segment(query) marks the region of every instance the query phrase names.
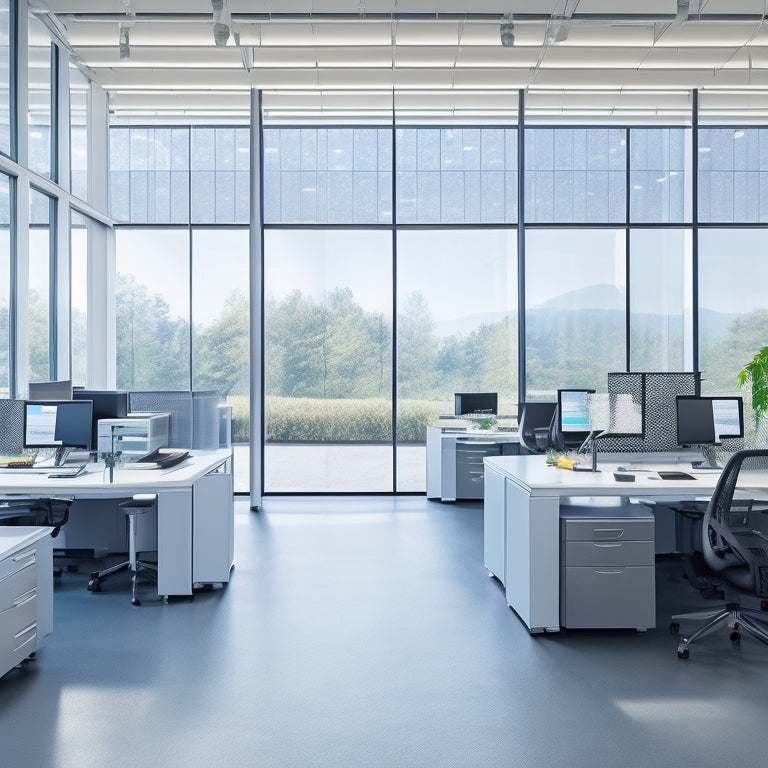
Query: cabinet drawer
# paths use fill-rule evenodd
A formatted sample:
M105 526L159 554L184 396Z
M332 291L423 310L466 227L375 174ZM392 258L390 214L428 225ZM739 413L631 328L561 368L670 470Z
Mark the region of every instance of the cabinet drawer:
M655 568L651 566L625 567L561 567L561 625L572 628L649 628L655 626Z
M16 572L30 565L34 565L36 558L36 547L31 546L12 555L0 560L0 585L7 578Z
M574 541L561 542L561 565L566 566L654 566L654 541L594 541L590 542Z
M37 572L34 561L29 561L21 568L0 581L0 612L12 607L17 598L30 590L35 588Z
M474 468L457 466L456 481L456 497L464 499L482 499L484 494L484 468L482 465L478 468Z
M561 537L567 541L585 541L589 542L600 541L654 541L654 518L596 518L583 519L572 519L566 518L561 521Z
M29 655L35 649L34 639L36 638L37 626L36 618L37 604L36 594L33 589L28 595L20 597L18 603L12 607L0 612L0 657L5 657L27 647L32 639L31 647L22 654L19 661Z

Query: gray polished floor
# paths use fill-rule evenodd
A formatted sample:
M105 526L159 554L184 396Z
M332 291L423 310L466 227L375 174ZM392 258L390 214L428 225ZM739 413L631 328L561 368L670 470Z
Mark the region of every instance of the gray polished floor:
M532 638L505 603L502 590L482 567L482 504L442 505L422 498L308 498L267 498L260 513L249 512L244 501L236 504L236 567L228 587L164 605L154 599L132 607L125 577L106 582L102 594L88 593L85 574L63 573L55 591L55 631L36 659L0 678L0 764L5 768L98 768L141 765L168 768L206 766L310 767L419 766L715 766L764 763L768 745L768 648L746 637L736 648L721 634L693 648L689 661L678 661L666 617L672 609L694 607L693 593L672 561L658 567L659 628L645 633L574 631Z

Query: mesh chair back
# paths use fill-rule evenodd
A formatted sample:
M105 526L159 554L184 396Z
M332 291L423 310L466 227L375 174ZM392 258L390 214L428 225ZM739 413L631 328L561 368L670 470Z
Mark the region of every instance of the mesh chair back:
M546 429L546 437L544 441L548 446L549 438L549 429L557 404L553 402L530 402L522 404L518 430L520 445L531 453L542 453L546 452L546 446L541 446L537 444L535 429Z
M709 567L737 589L762 597L768 597L768 450L740 450L730 458L723 471L705 513L702 529L702 544L704 557Z

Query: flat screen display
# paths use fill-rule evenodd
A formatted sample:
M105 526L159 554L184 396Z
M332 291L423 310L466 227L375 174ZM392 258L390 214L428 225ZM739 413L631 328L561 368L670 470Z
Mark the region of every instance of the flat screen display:
M70 401L26 401L24 415L24 448L74 448L91 450L92 402L84 400Z
M497 415L498 409L498 397L497 393L455 393L455 415L458 416L477 413L485 413Z
M743 402L741 397L718 397L678 396L676 400L677 432L678 445L717 445L725 438L739 438L744 437Z
M82 389L74 389L73 394L73 400L89 400L93 403L91 434L91 449L96 449L98 442L98 419L110 419L125 418L128 414L128 400L129 396L127 391L90 390Z
M561 433L565 436L580 434L586 436L590 430L589 395L594 393L594 390L580 389L563 389L558 391L559 424Z

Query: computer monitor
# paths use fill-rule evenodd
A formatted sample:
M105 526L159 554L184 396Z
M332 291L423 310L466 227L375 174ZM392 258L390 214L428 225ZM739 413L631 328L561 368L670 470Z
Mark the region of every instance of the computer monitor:
M561 439L566 446L576 446L581 445L590 433L589 395L593 394L596 390L588 389L560 389L557 394L558 416L558 427Z
M740 438L744 437L743 402L741 397L710 397L678 395L676 399L677 431L677 441L679 446L698 446L717 445L725 438Z
M479 413L486 413L496 415L498 411L498 397L497 393L455 393L455 407L454 414L457 416Z
M24 414L24 448L56 448L55 463L58 467L65 460L69 450L73 448L87 450L91 449L92 402L88 400L70 400L66 401L25 401Z
M92 418L91 445L92 450L96 450L98 443L98 419L110 419L125 418L128 414L129 392L123 391L74 389L73 394L73 400L89 400L93 403Z
M57 381L51 381L29 382L28 387L28 398L30 401L63 400L68 400L72 399L73 393L73 386L71 380L61 380Z

